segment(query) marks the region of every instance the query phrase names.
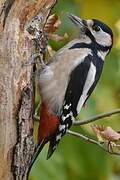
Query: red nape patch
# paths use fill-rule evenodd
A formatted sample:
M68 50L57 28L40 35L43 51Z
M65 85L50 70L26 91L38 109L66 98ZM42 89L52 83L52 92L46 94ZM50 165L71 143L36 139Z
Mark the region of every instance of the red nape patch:
M59 120L57 116L56 116L50 112L48 110L46 106L44 106L46 105L42 103L41 107L40 118L40 122L38 130L38 142L40 143L42 140L47 139L56 132L57 129L59 124Z

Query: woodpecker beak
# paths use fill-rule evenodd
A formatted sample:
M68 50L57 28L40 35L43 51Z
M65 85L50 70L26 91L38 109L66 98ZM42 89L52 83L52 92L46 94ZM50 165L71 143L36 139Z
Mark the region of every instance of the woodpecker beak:
M68 14L69 19L76 25L77 25L80 29L84 34L86 32L87 26L86 20L82 20L82 19L72 14Z

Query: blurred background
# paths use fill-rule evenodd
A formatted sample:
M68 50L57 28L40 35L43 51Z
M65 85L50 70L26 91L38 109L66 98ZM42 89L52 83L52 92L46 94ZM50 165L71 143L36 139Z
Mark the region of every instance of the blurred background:
M70 12L79 16L82 18L89 19L93 18L101 20L107 24L113 29L114 37L114 46L110 54L106 59L103 73L98 85L94 92L88 101L86 107L81 110L80 117L81 119L85 119L94 115L112 110L120 107L120 0L102 0L98 1L94 0L59 0L56 6L54 7L53 12L60 16L62 23L58 31L59 34L62 35L67 32L70 37L62 42L49 41L51 45L54 50L58 50L60 48L65 44L72 39L78 35L74 26L68 19L66 16L66 12ZM59 145L59 146L54 154L51 159L47 161L46 158L47 150L48 146L46 146L35 163L30 175L30 180L120 180L120 156L114 156L109 154L105 152L95 145L86 142L70 135L66 135L62 140ZM95 124L103 124L106 126L110 126L117 131L120 131L120 115L116 115L107 118L94 123ZM80 127L73 127L72 130L74 130L94 138L94 133L91 128L91 124ZM37 131L38 122L34 123ZM36 99L36 104L38 103L38 99Z

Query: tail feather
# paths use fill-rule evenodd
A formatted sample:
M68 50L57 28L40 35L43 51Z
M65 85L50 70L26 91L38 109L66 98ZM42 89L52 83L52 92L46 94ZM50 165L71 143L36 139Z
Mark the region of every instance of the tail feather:
M57 142L55 141L55 137L51 139L50 142L48 151L47 156L46 160L47 159L48 160L52 155L56 149L58 145L59 142Z
M27 180L29 176L29 174L30 172L32 167L38 156L42 150L44 146L46 143L46 141L44 140L39 144L37 146L35 152L31 161L29 167L27 174Z

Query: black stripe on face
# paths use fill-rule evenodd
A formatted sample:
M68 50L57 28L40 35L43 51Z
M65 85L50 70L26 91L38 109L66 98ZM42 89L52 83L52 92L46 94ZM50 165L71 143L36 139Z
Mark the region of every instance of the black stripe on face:
M108 46L103 46L97 43L91 42L93 43L88 44L84 43L77 43L70 47L69 49L75 49L84 48L88 48L92 50L95 54L100 50L103 52L106 52L111 49L112 46L108 47L110 46L106 47Z
M96 42L95 38L91 32L87 27L86 30L85 34L90 38L92 42Z

